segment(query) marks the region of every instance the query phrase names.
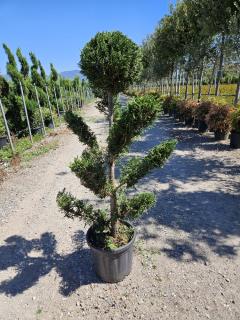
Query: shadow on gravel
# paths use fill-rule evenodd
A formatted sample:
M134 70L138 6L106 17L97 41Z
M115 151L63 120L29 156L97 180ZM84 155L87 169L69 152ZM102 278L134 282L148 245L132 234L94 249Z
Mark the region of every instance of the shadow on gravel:
M153 172L139 183L139 189L146 191L154 191L157 196L157 204L151 211L140 220L143 239L151 238L156 239L162 236L161 230L163 226L189 233L189 241L170 239L166 239L166 247L161 250L170 257L179 261L184 260L184 255L189 257L188 261L206 260L208 258L199 253L199 243L207 244L210 250L219 256L233 257L238 254L240 246L230 245L227 241L232 236L240 236L240 183L235 177L240 176L240 166L220 157L216 157L212 154L199 157L198 153L193 152L197 147L206 151L226 151L230 148L223 144L214 142L212 136L200 136L195 129L186 128L180 123L176 123L168 117L163 116L156 126L147 131L142 140L134 142L131 148L131 152L138 153L143 153L163 140L175 137L179 140L176 151L164 168ZM155 224L155 233L148 231L148 225ZM159 188L156 193L156 183Z
M15 296L22 293L36 284L40 278L48 274L53 269L55 269L60 278L60 293L65 296L69 296L82 285L87 285L93 283L100 283L100 281L95 275L92 265L89 265L91 261L90 256L90 250L83 247L85 237L83 231L80 231L74 235L73 240L76 250L66 255L61 255L57 253L56 248L57 243L54 234L47 232L48 233L43 233L39 239L28 240L16 235L10 237L5 240L6 245L0 246L0 271L7 270L8 268L12 268L16 271L16 275L4 281L0 282L0 292L11 296Z

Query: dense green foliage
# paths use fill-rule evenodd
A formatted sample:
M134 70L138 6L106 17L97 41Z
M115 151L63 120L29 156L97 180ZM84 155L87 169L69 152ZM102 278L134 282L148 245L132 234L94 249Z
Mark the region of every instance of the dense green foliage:
M86 223L90 224L94 223L98 225L105 226L107 221L106 214L103 210L94 210L93 205L91 205L84 201L80 200L79 200L74 197L69 193L65 192L65 188L63 191L58 193L57 200L58 204L62 209L65 213L65 215L69 218L73 218L77 217L84 220Z
M4 77L0 76L0 92L1 100L4 106L7 120L11 133L19 137L26 136L28 132L26 119L20 87L20 80L22 85L28 114L31 127L33 130L42 126L42 121L37 100L36 91L37 92L45 126L49 126L52 122L52 118L56 118L56 114L60 115L60 112L70 109L80 108L87 97L89 86L87 82L82 81L78 78L71 80L61 78L52 64L50 64L51 72L50 77L47 77L46 73L40 61L33 52L29 53L31 65L29 65L27 60L19 47L15 53L19 63L19 67L14 55L7 45L2 44L8 59L6 69L10 80L7 81ZM52 114L47 100L46 86L48 89L49 99L51 104Z
M76 174L76 176L80 178L83 185L88 188L101 197L105 197L107 194L107 186L106 167L105 160L102 152L98 148L89 148L85 149L81 157L82 158L76 158L70 167L72 171Z
M138 46L120 32L103 32L101 33L97 33L95 37L86 45L82 51L81 56L80 67L83 73L88 79L91 85L96 88L115 94L125 90L133 81L137 79L141 71L141 55Z
M133 100L128 104L127 108L122 111L120 118L116 121L114 123L110 130L108 140L108 149L110 157L116 158L120 153L125 152L130 143L131 143L132 139L142 133L142 131L154 122L159 114L160 110L160 105L159 101L155 98L150 95L148 96L138 97Z
M173 141L168 141L161 144L151 149L148 153L144 158L139 157L135 157L129 161L125 167L123 168L122 173L120 179L120 184L125 184L129 187L131 187L135 184L143 177L155 168L159 168L162 167L171 154L174 149L176 145L176 140L171 140Z
M90 147L97 147L97 142L95 134L92 131L87 124L86 124L81 116L71 113L73 112L68 111L65 115L65 119L68 124L69 128L71 128L73 132L77 135L80 141L81 142L89 146Z
M139 217L150 208L155 205L156 201L155 195L152 193L143 192L130 198L127 198L124 194L119 200L119 217L122 219L126 218L131 219L135 219Z

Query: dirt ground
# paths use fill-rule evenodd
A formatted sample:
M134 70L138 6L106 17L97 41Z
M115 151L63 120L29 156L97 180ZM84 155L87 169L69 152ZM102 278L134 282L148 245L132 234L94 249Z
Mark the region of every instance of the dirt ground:
M154 171L139 183L136 190L153 190L158 197L157 206L135 223L138 233L132 274L119 284L106 284L96 277L92 266L90 252L85 242L86 227L81 222L69 220L58 210L55 199L57 192L65 187L74 194L82 198L89 199L98 205L99 203L71 172L68 166L74 157L80 154L84 148L70 132L58 137L60 145L57 149L32 161L28 166L9 176L0 186L0 320L95 319L145 319L149 320L166 319L225 319L240 319L240 277L239 273L240 259L239 249L240 243L240 150L230 150L228 143L214 142L212 134L199 135L195 129L189 129L164 115L154 127L145 132L144 136L132 145L131 154L144 154L147 150L163 140L173 137L180 139L177 148L170 160L164 168ZM103 143L107 124L92 105L84 110L86 119Z

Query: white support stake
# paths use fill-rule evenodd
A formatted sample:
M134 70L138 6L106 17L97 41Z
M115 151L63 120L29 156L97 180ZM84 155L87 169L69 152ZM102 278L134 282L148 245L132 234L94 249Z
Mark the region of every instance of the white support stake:
M59 108L58 101L56 93L55 86L54 87L54 93L57 107L58 116L60 119L60 115Z
M50 110L53 126L54 129L55 127L55 125L53 117L52 109L49 97L47 85L46 87L46 92L47 96L48 104Z
M63 110L64 114L65 113L65 109L63 99L61 88L60 84L59 86L60 94L60 99L62 104Z
M13 153L15 152L15 149L12 141L10 132L6 118L3 106L0 98L0 106L4 121L5 126L7 133L11 148Z
M29 120L28 113L27 109L24 95L21 81L19 81L20 87L22 98L23 103L24 107L24 109L26 117L28 128L30 139L33 144L33 141L31 129Z
M38 94L37 88L35 84L34 84L36 96L37 101L38 105L41 118L41 120L43 128L44 135L46 135L46 132L44 120L41 107Z
M64 99L66 107L66 110L69 111L68 103L66 95L66 91L64 87L63 86Z

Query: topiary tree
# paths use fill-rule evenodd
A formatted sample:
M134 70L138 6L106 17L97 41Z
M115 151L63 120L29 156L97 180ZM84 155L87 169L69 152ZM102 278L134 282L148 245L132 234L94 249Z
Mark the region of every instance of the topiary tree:
M81 55L81 60L79 64L83 74L87 76L90 84L94 88L101 89L107 93L108 97L108 102L109 114L108 116L110 125L112 124L113 114L113 96L123 91L128 88L131 83L139 77L142 69L141 56L141 52L138 46L120 32L104 32L100 33L97 33L95 37L83 48Z
M115 164L127 151L133 139L142 133L144 129L153 123L159 115L160 109L160 103L156 97L149 95L136 98L130 101L125 109L121 110L117 117L114 117L115 109L112 103L114 97L121 91L126 89L138 76L141 69L141 58L138 47L129 39L119 32L104 32L96 35L85 47L82 52L80 65L83 73L88 77L90 84L108 95L108 105L104 112L109 117L109 134L106 148L102 148L98 143L95 135L81 117L70 112L66 112L66 120L69 126L78 137L81 142L87 145L81 157L74 160L70 167L84 186L88 188L101 199L110 198L109 209L96 209L90 204L85 201L79 200L64 190L58 193L57 200L58 204L68 218L77 217L94 226L94 241L99 247L108 248L115 248L127 243L132 233L120 222L125 219L132 219L138 217L156 203L154 194L146 192L129 197L127 188L132 188L136 183L154 168L161 167L168 158L175 147L176 141L167 141L151 149L144 158L138 157L131 159L121 171L119 179L115 178Z
M28 77L29 73L29 66L26 58L23 56L20 48L18 48L16 52L16 54L21 65L21 73L25 79Z
M50 67L51 71L50 78L51 82L57 82L58 78L58 74L52 63L50 63Z

